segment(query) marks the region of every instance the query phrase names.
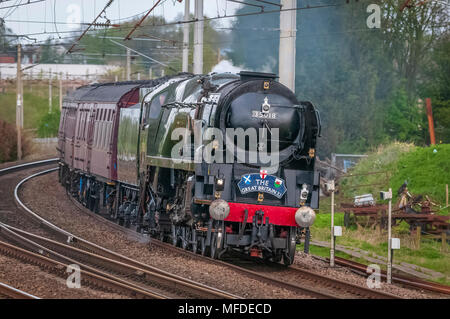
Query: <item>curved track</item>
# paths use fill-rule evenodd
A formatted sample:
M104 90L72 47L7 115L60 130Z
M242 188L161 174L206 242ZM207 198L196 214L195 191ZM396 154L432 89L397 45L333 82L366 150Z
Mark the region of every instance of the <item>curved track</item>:
M6 298L7 299L40 299L40 298L10 286L3 283L0 283L0 299Z
M54 240L28 232L6 224L0 223L0 236L21 247L14 246L5 242L0 242L0 251L5 254L38 265L67 278L65 271L68 264L78 264L83 272L82 278L87 285L100 287L106 290L114 291L131 297L146 298L178 298L182 297L197 298L215 298L230 299L239 297L217 289L206 286L143 264L75 236L42 218L23 204L18 195L19 188L28 180L34 177L51 172L58 168L51 168L22 179L16 186L14 192L14 198L17 204L33 219L37 222L40 227L46 229ZM0 170L1 175L27 168L34 167L32 163L20 165ZM56 160L51 160L36 165L46 165Z
M301 295L306 295L314 298L327 299L352 298L379 299L398 299L401 298L395 295L363 287L325 276L293 266L287 268L280 264L271 263L269 264L262 264L251 260L250 263L238 265L235 261L225 261L212 259L174 246L152 238L151 244L160 247L165 250L170 250L178 254L181 253L193 258L208 260L215 263L237 271L251 278L282 288L289 290ZM88 210L80 203L68 195L69 199L78 207L80 211L122 232L139 240L143 240L145 237L134 231L123 227ZM281 279L276 278L270 274L274 268L279 270L283 270L283 276L289 272L291 276L296 277L295 282L288 282L285 278Z
M392 281L400 284L406 286L417 289L421 289L433 292L445 294L446 295L450 295L450 286L432 282L406 276L398 275L392 275ZM367 265L359 263L346 259L339 257L335 257L335 264L346 267L352 269L356 273L363 275L367 275L366 274ZM386 273L383 269L381 272L381 278L386 279Z

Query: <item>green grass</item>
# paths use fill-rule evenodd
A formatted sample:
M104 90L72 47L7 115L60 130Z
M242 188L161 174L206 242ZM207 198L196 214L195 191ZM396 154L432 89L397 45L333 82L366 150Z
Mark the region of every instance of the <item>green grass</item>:
M408 180L408 189L412 195L428 195L433 202L437 203L441 207L431 206L440 214L449 215L449 208L444 209L445 203L445 184L450 183L450 144L444 144L428 147L418 147L411 144L399 143L393 143L386 146L382 146L370 153L368 157L362 160L352 169L351 173L356 175L382 171L388 173L349 177L340 180L336 196L335 225L344 226L344 214L338 210L341 202L352 202L354 196L371 192L380 204L379 192L390 187L393 191L393 206L397 203L397 191L404 181ZM450 277L450 248L447 244L447 252L441 251L442 245L440 241L423 238L418 248L415 238L410 233L408 224L403 221L397 226L393 228L393 236L401 239L401 249L395 252L394 259L396 263L405 262L434 270L442 273L446 276L435 280L449 285L450 283L445 277ZM355 247L377 255L387 257L387 233L369 227L363 228L353 225L343 230L343 236L337 239L337 244L350 247ZM312 239L320 241L330 241L331 209L331 197L322 197L320 201L320 207L314 224L311 228ZM311 246L311 253L325 257L329 257L329 248ZM336 252L336 255L367 264L366 260L356 258L341 252ZM371 186L357 187L364 184L380 184Z
M38 130L37 137L49 137L56 136L58 127L54 128L56 121L59 125L59 96L55 93L56 89L53 90L52 107L53 112L51 116L48 116L49 109L48 92L48 87L45 85L34 85L31 92L29 87L25 86L24 89L24 129L34 129ZM0 119L1 119L9 123L15 124L16 114L16 97L15 88L9 85L7 93L0 94Z
M405 262L434 270L443 273L446 277L450 277L450 252L441 252L441 243L434 240L427 239L423 239L420 245L420 248L416 247L415 238L409 235L409 231L405 230L405 224L409 230L409 226L405 223L393 228L393 236L401 239L401 249L396 251L394 258L395 263ZM366 229L359 229L355 226L352 226L347 229L343 228L343 236L337 238L336 243L343 246L354 247L373 253L377 255L387 257L387 232L380 233L378 230ZM311 228L312 239L320 241L330 241L330 232L331 218L329 213L318 213L315 224ZM311 253L325 257L329 257L329 248L311 246ZM336 252L337 256L347 258L367 264L366 260L354 257L342 252ZM335 225L343 226L343 213L335 213ZM450 281L445 278L438 278L436 281L450 285Z
M337 196L339 202L350 201L353 196L371 192L378 201L379 192L392 188L394 198L393 198L394 205L398 201L397 191L406 179L408 182L408 188L411 194L416 195L428 195L431 200L441 207L433 207L434 210L438 210L440 214L449 215L450 209L445 207L445 185L450 183L450 144L443 144L427 147L418 147L411 144L399 143L394 143L387 146L380 147L366 158L360 161L351 172L353 174L364 174L370 172L384 172L386 173L372 175L348 177L341 180L340 185L340 192ZM379 184L374 186L360 187L356 187L356 185Z

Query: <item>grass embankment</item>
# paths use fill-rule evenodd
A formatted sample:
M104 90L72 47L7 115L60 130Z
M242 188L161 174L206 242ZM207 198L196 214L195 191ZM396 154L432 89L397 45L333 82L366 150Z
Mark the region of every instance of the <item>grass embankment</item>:
M344 215L339 209L340 201L348 201L352 196L371 192L377 199L380 190L387 190L390 186L393 191L393 207L397 201L397 191L404 181L408 180L408 188L413 195L428 195L432 201L436 202L441 207L432 207L441 214L448 214L450 209L444 209L445 203L445 184L450 182L450 144L423 148L401 143L396 143L380 148L358 163L351 172L359 174L376 171L389 171L390 178L385 180L384 175L373 175L353 177L346 180L341 180L340 192L336 197L336 208L335 225L344 226ZM404 262L413 264L434 270L442 273L446 276L435 280L442 283L450 284L446 277L450 277L450 248L447 244L447 252L442 251L442 246L441 242L425 239L418 245L414 237L409 234L409 225L403 222L401 224L393 228L393 236L401 239L401 249L395 252L394 262L398 263ZM353 225L343 231L343 236L337 239L337 244L352 247L356 247L374 254L387 257L387 232L369 228L364 228ZM330 242L330 198L321 197L321 208L311 231L313 240ZM329 249L312 246L311 253L325 257L329 257ZM337 256L348 258L358 261L367 263L367 261L355 259L344 253L337 252ZM380 185L358 188L354 187L355 185L379 183Z
M24 87L24 129L36 131L36 137L55 137L58 131L60 114L59 107L59 98L57 94L52 94L52 113L49 112L48 86L42 85L34 85L30 91L30 87ZM9 85L6 93L0 93L0 119L15 125L16 117L16 97L15 88Z

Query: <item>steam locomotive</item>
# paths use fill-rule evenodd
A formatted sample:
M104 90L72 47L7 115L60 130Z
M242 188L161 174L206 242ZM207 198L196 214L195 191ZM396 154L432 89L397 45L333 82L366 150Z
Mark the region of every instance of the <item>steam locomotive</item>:
M309 241L309 228L314 221L319 202L319 173L314 170L316 142L321 130L319 113L310 102L298 102L293 92L275 80L277 75L268 73L242 72L218 74L198 75L183 73L154 80L97 84L80 87L65 97L60 121L58 149L60 160L59 180L69 193L94 212L105 212L119 224L193 251L219 258L227 251L234 250L289 265L294 261L297 235L304 234Z

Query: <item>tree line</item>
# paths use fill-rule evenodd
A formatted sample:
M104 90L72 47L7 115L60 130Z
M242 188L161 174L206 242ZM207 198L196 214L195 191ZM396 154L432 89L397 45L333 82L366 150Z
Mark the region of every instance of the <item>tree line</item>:
M297 11L296 66L296 94L300 100L311 100L322 112L323 136L318 147L319 156L329 156L330 152L347 153L364 152L379 144L395 140L413 142L420 145L429 143L428 126L426 118L425 98L432 98L437 142L450 143L450 43L448 24L448 6L441 1L411 1L411 5L400 10L404 0L391 0L377 1L371 0L347 1L323 0L320 4L338 4L334 6ZM237 65L254 70L264 70L278 73L279 13L238 17L233 25L230 58ZM376 4L379 9L379 28L373 28L373 19L377 19L375 10L370 10L369 6ZM252 11L247 7L242 7L237 14Z

